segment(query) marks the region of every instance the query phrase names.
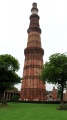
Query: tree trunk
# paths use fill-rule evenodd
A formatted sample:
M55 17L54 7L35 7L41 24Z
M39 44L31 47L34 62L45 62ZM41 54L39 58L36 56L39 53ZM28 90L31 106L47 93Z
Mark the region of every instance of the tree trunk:
M7 104L7 103L4 97L4 92L1 92L1 100L2 106L6 106Z
M62 83L61 88L61 104L63 104L63 91L64 87Z

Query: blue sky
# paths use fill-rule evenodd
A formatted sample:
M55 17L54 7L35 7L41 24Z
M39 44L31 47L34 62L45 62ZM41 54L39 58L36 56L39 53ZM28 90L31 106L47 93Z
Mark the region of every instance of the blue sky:
M22 78L23 73L24 59L24 48L26 48L27 44L27 39L28 37L27 30L29 26L29 17L31 13L32 3L35 2L36 2L39 10L40 22L40 27L42 31L41 38L42 48L43 48L45 52L44 53L44 58L43 56L44 64L47 60L48 61L50 55L56 53L63 53L67 52L67 0L34 0L36 1L32 0L0 0L0 54L10 54L12 55L19 60L20 65L20 69L18 73ZM47 83L46 88L47 86L47 90L51 90L52 89L52 85L48 85ZM21 84L17 85L18 89L20 89L21 85L19 85Z

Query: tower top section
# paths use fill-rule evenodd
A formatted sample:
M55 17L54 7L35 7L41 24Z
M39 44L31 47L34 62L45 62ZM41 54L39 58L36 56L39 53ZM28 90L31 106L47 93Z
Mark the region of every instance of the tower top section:
M40 16L39 18L38 12L37 3L33 3L32 6L30 18L30 22L28 30L27 29L28 34L31 32L37 32L41 33L40 24L39 26L39 22Z
M31 10L32 14L38 14L37 3L33 3L32 5L32 9Z

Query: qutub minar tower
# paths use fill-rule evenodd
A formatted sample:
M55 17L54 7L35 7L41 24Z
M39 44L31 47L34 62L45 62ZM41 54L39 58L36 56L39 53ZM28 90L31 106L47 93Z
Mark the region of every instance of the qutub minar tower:
M40 39L41 30L39 24L39 17L38 12L37 3L33 3L32 6L30 18L30 23L29 27L27 31L28 35L28 40L26 49L24 50L25 58L23 73L23 77L21 91L21 96L20 94L21 100L32 101L44 101L46 98L45 94L46 88L45 84L43 84L39 77L40 74L42 69L43 63L43 59L44 51L41 47L41 37Z

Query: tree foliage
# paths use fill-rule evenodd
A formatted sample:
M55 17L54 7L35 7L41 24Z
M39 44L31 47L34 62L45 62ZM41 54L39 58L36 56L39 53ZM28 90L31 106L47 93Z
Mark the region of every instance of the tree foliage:
M49 57L49 61L45 63L45 66L44 64L43 69L41 74L41 78L43 81L44 82L48 81L46 82L51 83L55 84L60 85L61 91L61 100L63 103L63 91L65 87L66 89L67 75L67 55L65 54L55 53L57 54L54 54Z
M4 98L4 91L12 88L15 84L20 83L21 79L18 75L17 72L19 69L19 63L17 59L10 55L6 54L7 55L0 55L0 99L3 100Z

